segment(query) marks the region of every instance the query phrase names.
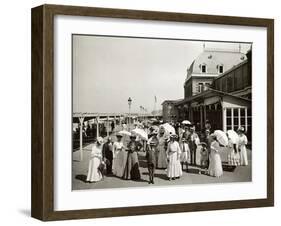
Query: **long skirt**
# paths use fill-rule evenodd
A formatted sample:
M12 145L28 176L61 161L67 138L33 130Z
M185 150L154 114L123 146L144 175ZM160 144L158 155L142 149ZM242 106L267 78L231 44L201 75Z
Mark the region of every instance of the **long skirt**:
M158 159L157 164L158 162L157 167L161 169L166 169L167 167L167 156L164 148L160 148L159 150Z
M245 146L241 146L240 149L240 163L242 166L246 166L248 165L247 150Z
M240 164L240 157L239 153L235 153L235 152L232 148L232 151L231 149L228 155L228 165L235 166L239 166Z
M122 177L124 174L124 172L127 160L127 152L123 150L119 151L116 155L116 156L113 160L113 174L117 176L118 177Z
M189 159L188 158L188 153L189 152L185 151L181 153L180 158L180 162L186 163L186 161L187 163Z
M100 166L101 160L99 158L93 157L95 158L92 158L89 162L88 172L86 181L92 182L96 182L101 180L102 178L102 173L98 170L99 164Z
M209 171L210 176L219 177L223 175L223 172L221 158L218 152L212 151L211 151L209 167L208 171Z
M128 152L127 161L125 166L123 178L128 180L129 179L135 180L139 180L141 177L139 169L139 164L137 152Z
M179 153L175 152L171 154L169 154L168 158L167 175L170 178L178 177L182 176L182 168L180 162L180 158L179 160L177 154Z

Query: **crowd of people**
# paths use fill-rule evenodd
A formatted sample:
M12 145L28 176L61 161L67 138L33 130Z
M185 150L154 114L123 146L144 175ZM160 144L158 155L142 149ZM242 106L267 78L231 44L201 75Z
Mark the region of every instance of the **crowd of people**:
M195 126L190 123L186 124L182 123L178 128L171 132L167 131L164 125L154 126L147 130L148 138L144 140L136 134L131 133L127 143L123 133L119 132L105 139L98 137L94 145L93 145L88 167L87 182L97 182L103 179L104 175L114 175L125 180L140 180L141 176L139 162L139 152L144 152L145 159L148 172L148 184L154 184L154 174L156 169L163 169L168 180L174 180L178 179L185 173L189 173L190 166L199 168L199 174L203 174L215 177L221 177L223 174L223 166L220 153L222 148L226 148L228 155L227 164L233 166L244 166L248 165L246 144L248 143L245 133L245 129L241 127L236 131L231 130L226 133L227 144L221 143L217 133L211 132L210 125L206 126L204 133L198 135L196 131ZM237 138L233 139L233 134L237 134ZM136 125L142 129L141 125ZM113 142L113 137L116 136Z

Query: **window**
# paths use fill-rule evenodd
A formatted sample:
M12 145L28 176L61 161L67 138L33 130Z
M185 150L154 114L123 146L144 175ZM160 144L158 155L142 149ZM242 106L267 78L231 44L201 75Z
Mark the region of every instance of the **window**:
M210 83L205 83L204 88L204 90L209 90L207 89L212 86L211 85Z
M203 90L203 83L198 83L198 91L200 94Z
M202 73L206 73L206 65L204 63L201 68Z
M250 108L246 109L247 108L226 108L226 116L225 114L226 119L226 123L225 128L228 130L233 130L237 131L237 129L241 126L245 128L246 132L251 129L252 124L252 120L251 113L252 113Z
M219 65L218 70L219 68L219 72L220 74L224 72L224 70L223 65Z

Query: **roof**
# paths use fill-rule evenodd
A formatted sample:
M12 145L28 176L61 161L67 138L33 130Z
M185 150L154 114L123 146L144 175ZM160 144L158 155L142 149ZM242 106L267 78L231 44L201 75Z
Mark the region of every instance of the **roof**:
M228 96L232 97L236 99L242 100L247 102L251 102L251 100L246 98L241 97L224 92L210 88L209 89L203 92L198 94L182 100L182 101L177 102L176 105L184 104L189 102L198 100L210 97L217 96Z
M163 101L161 105L163 105L165 103L169 103L176 104L176 103L181 101L184 99L178 99L176 100L167 100Z
M236 65L239 64L244 61L247 60L247 55L236 50L232 50L212 49L205 49L191 64L188 71L186 79L187 81L192 75L196 74L200 74L205 75L207 74L215 76L219 75L217 66L219 65L223 65L224 69L224 71L227 71ZM207 66L206 69L206 73L202 74L201 71L201 66L205 64Z

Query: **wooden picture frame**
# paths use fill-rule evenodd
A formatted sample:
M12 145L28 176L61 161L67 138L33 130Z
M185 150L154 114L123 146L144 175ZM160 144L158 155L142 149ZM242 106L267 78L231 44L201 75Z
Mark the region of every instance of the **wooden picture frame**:
M115 9L52 5L43 5L32 9L32 117L32 188L31 213L32 217L45 221L56 220L108 217L151 214L157 214L183 212L257 207L274 206L274 19L269 19L238 17L176 13ZM263 199L251 199L247 200L194 203L130 207L74 210L66 211L54 211L54 152L53 148L54 112L54 15L62 15L132 19L164 21L200 23L224 25L233 25L263 27L267 29L267 161L267 198Z

